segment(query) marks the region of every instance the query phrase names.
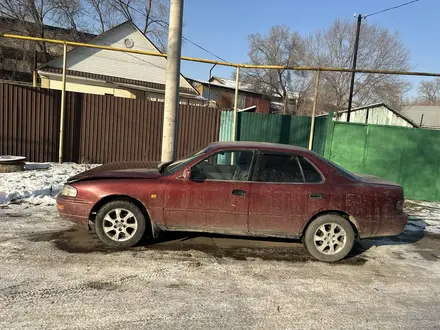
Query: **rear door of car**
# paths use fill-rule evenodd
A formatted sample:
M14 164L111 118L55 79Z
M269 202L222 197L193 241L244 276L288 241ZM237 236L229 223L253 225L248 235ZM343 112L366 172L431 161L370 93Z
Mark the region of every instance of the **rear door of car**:
M300 155L289 153L263 151L257 157L253 173L249 209L249 232L254 234L288 236L296 236L312 215L328 207L331 195L331 187L325 183L325 178L309 160Z

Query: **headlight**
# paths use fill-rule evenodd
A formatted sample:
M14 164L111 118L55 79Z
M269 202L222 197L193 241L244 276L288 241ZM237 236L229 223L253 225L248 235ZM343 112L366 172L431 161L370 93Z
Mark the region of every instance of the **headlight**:
M62 190L61 195L71 197L76 197L77 195L77 189L69 185L64 185L63 189Z

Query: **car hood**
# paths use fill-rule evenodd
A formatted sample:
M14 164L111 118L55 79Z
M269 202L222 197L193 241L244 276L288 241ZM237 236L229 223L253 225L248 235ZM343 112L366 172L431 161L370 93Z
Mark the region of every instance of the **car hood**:
M157 168L159 162L133 161L126 162L108 163L80 173L68 179L66 183L71 183L80 181L98 179L152 179L160 177L161 175Z
M374 176L372 175L355 173L354 174L359 177L362 182L385 185L400 186L399 184L380 177Z

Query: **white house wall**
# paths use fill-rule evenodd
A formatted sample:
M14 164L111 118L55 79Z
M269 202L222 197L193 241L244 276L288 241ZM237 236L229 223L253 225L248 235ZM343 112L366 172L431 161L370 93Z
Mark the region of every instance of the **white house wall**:
M410 127L414 127L409 122L398 116L387 108L382 106L377 107L369 108L368 120L368 124L389 125L395 126ZM350 117L350 122L357 123L366 123L367 109L362 109L351 112ZM347 113L346 112L335 115L334 120L346 122L347 117Z
M166 84L166 72L167 62L165 58L159 57L97 49L82 47L78 47L68 53L67 60L67 69L77 71L136 80L162 84ZM130 39L134 42L133 50L139 50L157 52L154 46L130 23L128 22L102 35L90 43L95 44L122 48L126 48L123 40ZM50 67L62 68L62 57L49 63ZM192 89L192 87L181 75L180 80L180 87L188 88Z

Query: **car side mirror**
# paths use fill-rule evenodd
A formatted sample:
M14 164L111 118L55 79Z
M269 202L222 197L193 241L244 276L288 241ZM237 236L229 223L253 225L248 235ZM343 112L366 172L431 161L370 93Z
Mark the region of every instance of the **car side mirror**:
M187 168L189 169L185 169L183 172L182 177L184 180L190 180L191 178L191 168Z

